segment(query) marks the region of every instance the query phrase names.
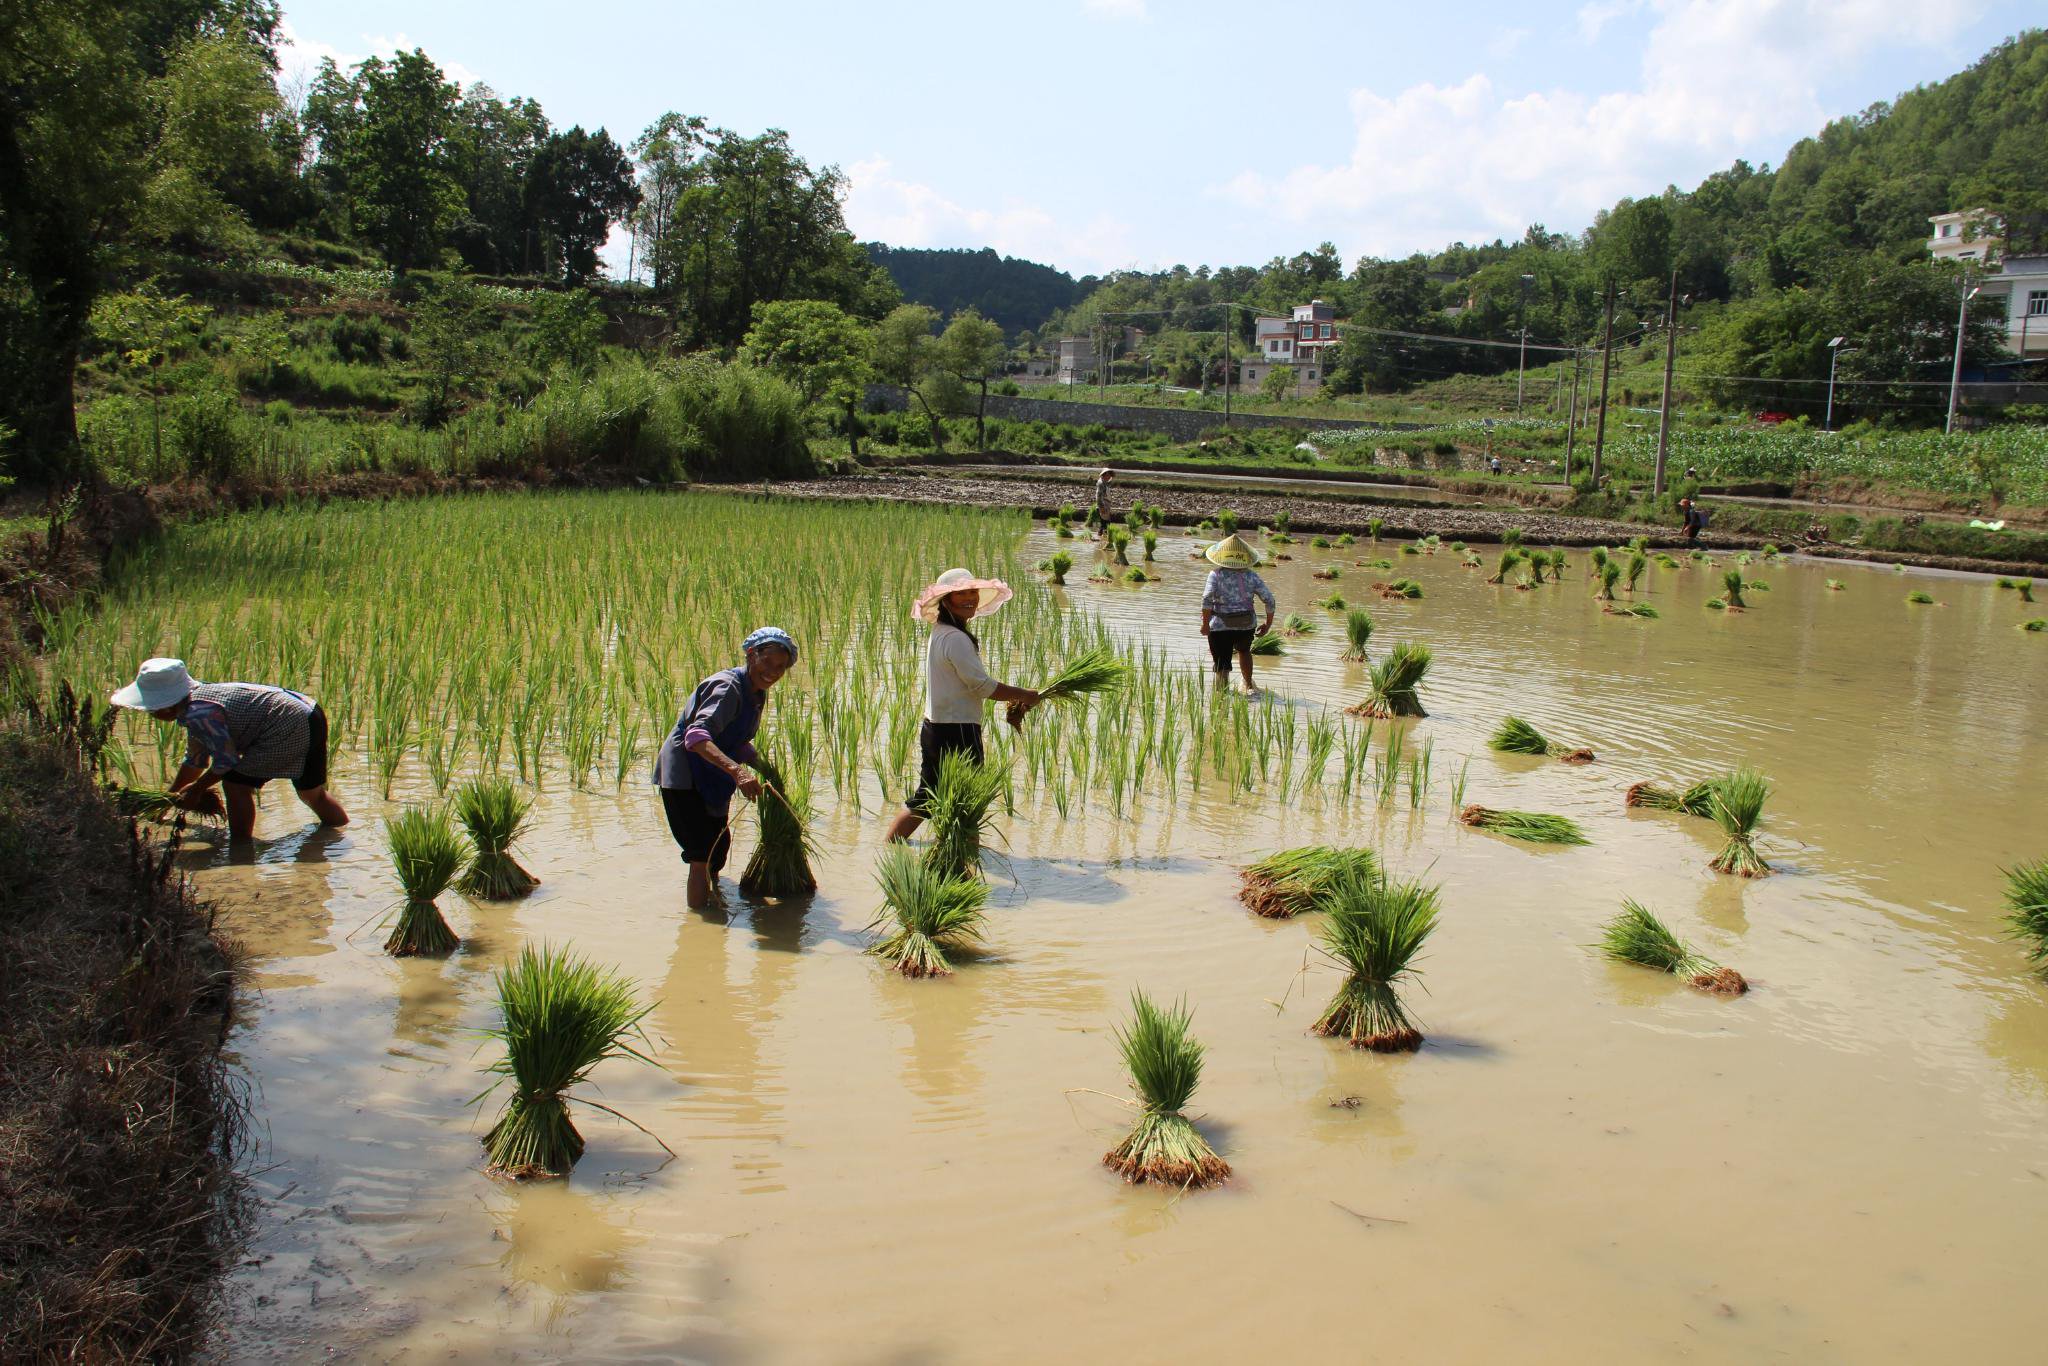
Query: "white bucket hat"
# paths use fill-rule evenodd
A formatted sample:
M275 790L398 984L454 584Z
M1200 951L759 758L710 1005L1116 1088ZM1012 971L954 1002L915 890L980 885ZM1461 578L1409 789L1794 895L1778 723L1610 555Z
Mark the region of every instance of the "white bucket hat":
M154 711L173 706L190 696L194 684L182 659L157 657L144 660L133 683L116 690L109 698L114 705L131 709Z
M913 616L929 624L937 621L939 600L953 593L970 589L978 589L980 597L976 615L989 615L1012 597L1012 589L1000 580L974 577L966 568L954 568L946 571L920 593L913 606Z

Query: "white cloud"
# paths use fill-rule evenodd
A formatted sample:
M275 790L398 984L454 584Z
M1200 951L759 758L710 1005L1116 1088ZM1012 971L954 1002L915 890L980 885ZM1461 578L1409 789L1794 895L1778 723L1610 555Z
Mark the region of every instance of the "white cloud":
M387 57L422 46L402 31L392 35L358 34L354 49L346 49L298 33L289 22L280 22L277 49L281 88L289 90L296 83L310 83L323 59L330 59L344 71L371 56ZM462 64L445 60L436 54L429 53L446 78L466 88L479 82L479 76Z
M1630 16L1642 10L1643 0L1592 0L1580 7L1577 16L1581 37L1588 42L1596 41L1607 24L1617 19Z
M1418 84L1388 96L1361 89L1351 95L1354 149L1343 165L1304 165L1273 178L1247 170L1212 191L1337 240L1356 253L1401 254L1455 240L1513 239L1531 222L1577 230L1621 197L1654 194L1670 183L1688 184L1763 145L1777 151L1825 122L1820 84L1856 66L1873 48L1944 43L1973 19L1980 0L1933 6L1913 0L1654 0L1657 20L1646 39L1635 87L1592 96L1566 90L1508 91L1478 73L1454 85ZM1628 2L1583 8L1613 18Z
M1106 215L1064 220L1038 206L1013 200L996 209L963 206L929 185L901 178L884 158L876 157L856 162L847 170L849 189L843 211L849 228L858 239L883 241L893 246L994 248L998 253L1052 264L1079 274L1131 267L1137 262L1128 222Z
M1146 0L1083 0L1083 9L1090 17L1117 20L1144 20L1148 17Z

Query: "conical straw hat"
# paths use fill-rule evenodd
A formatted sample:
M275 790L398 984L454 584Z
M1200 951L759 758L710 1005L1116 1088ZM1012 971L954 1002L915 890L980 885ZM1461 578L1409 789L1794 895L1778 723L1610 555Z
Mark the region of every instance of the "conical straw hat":
M1251 568L1257 561L1257 554L1234 533L1208 547L1204 554L1210 561L1222 567L1235 568Z

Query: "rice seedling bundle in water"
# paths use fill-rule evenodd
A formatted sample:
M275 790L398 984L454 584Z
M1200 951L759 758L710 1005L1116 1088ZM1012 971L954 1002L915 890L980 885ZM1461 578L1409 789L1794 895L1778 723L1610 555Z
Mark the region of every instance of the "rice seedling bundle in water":
M1724 596L1721 600L1727 609L1741 610L1746 607L1742 594L1745 584L1741 571L1731 568L1723 574Z
M1578 825L1567 817L1546 813L1486 808L1477 804L1464 806L1459 819L1465 824L1524 842L1569 845L1584 845L1590 843Z
M2033 591L2033 583L2031 579L2017 581L2016 588L2022 601L2030 603L2034 602Z
M492 1173L513 1178L566 1176L586 1147L569 1116L566 1094L603 1061L625 1056L655 1065L632 1041L645 1042L640 1025L653 1006L636 1006L634 989L624 978L561 949L527 946L496 977L501 1023L487 1033L504 1044L505 1056L486 1069L499 1077L490 1090L509 1084L510 1092L495 1124L482 1139Z
M1255 637L1250 646L1250 652L1255 656L1271 657L1284 655L1285 651L1280 636L1276 633L1269 632Z
M1136 584L1142 584L1151 581L1151 577L1140 567L1136 566L1129 566L1123 576L1125 582Z
M1128 565L1127 551L1130 541L1130 532L1120 527L1110 527L1107 533L1108 543L1113 553L1112 558L1117 565Z
M1067 551L1061 550L1053 553L1046 563L1052 582L1056 584L1065 584L1066 576L1074 564L1073 556Z
M1159 539L1158 533L1148 527L1142 533L1142 537L1144 549L1144 560L1150 562L1155 560Z
M1659 610L1649 603L1637 602L1618 606L1610 605L1603 605L1603 610L1606 614L1648 619L1654 619L1660 616Z
M1516 547L1511 546L1502 551L1496 564L1493 574L1485 581L1492 584L1501 584L1506 582L1507 578L1521 559L1521 552Z
M1369 538L1376 543L1381 539L1381 534L1384 524L1383 519L1377 518L1368 519L1367 527Z
M759 840L739 880L740 891L751 896L795 896L815 892L817 884L810 860L816 850L809 828L813 810L808 777L785 778L786 764L764 759L760 767L762 790L755 804L759 826Z
M1567 746L1548 740L1528 722L1511 715L1502 720L1489 740L1489 747L1497 751L1554 757L1563 762L1574 764L1592 762L1595 756L1589 748Z
M1332 544L1331 540L1327 536L1317 535L1311 538L1310 544L1312 548L1321 549L1326 549L1331 548Z
M1568 566L1566 555L1562 548L1555 548L1550 551L1549 556L1554 579L1561 582L1564 572Z
M1158 1007L1140 990L1132 992L1132 1020L1114 1031L1124 1064L1138 1097L1140 1116L1126 1137L1105 1155L1103 1162L1132 1184L1152 1183L1183 1188L1201 1188L1222 1182L1231 1170L1183 1113L1200 1080L1204 1047L1189 1035L1191 1013L1183 1001L1166 1010Z
M2037 633L2048 632L2048 618L2036 618L2021 623L2019 628L2025 631Z
M1365 610L1353 609L1347 612L1346 621L1347 646L1342 656L1346 660L1364 662L1367 657L1367 648L1374 626L1371 616Z
M1300 637L1315 633L1318 628L1317 623L1299 613L1290 613L1282 620L1281 629L1283 634L1290 637Z
M1324 581L1333 581L1341 578L1341 569L1334 565L1327 565L1312 572L1311 578Z
M1640 965L1683 978L1693 987L1716 995L1739 995L1747 991L1747 981L1734 969L1723 967L1685 945L1651 911L1631 899L1625 899L1620 913L1604 927L1601 950L1609 959Z
M1589 576L1597 580L1601 577L1602 571L1609 561L1609 551L1604 547L1594 547L1590 553Z
M509 899L527 895L540 881L515 860L509 850L520 836L531 808L531 799L520 796L510 781L501 777L480 777L458 787L453 799L454 813L466 831L474 853L457 886L465 894L487 900Z
M1224 507L1217 514L1217 524L1224 537L1234 534L1239 529L1239 518L1233 510Z
M1907 604L1924 605L1931 605L1935 601L1929 593L1921 590L1916 590L1909 593L1906 598Z
M2029 864L2021 864L2004 872L2006 878L2007 922L2014 936L2028 942L2028 955L2036 973L2048 980L2048 858Z
M1374 587L1384 599L1420 599L1424 595L1421 585L1413 579L1404 578L1388 583L1376 583Z
M1252 913L1268 918L1288 918L1317 908L1317 900L1346 875L1369 875L1378 868L1374 854L1368 849L1316 845L1282 851L1242 868L1240 899Z
M925 853L926 862L946 878L979 877L983 837L993 831L991 810L1006 781L1006 773L992 764L981 764L964 754L953 752L943 755L929 801L928 818L933 838Z
M1318 601L1316 605L1321 608L1328 611L1344 611L1348 605L1341 594L1333 593Z
M1648 565L1647 555L1640 549L1632 549L1626 570L1626 588L1632 595Z
M1609 559L1599 567L1599 578L1600 586L1596 594L1599 599L1609 601L1614 600L1614 589L1622 575L1622 567Z
M1131 666L1107 645L1090 648L1076 655L1064 665L1038 690L1041 703L1061 704L1080 700L1085 697L1120 692L1129 685L1132 675Z
M1845 584L1840 580L1830 578L1825 580L1825 586L1828 591L1843 591Z
M1764 876L1770 872L1769 866L1754 850L1753 840L1763 807L1771 791L1770 783L1758 772L1745 767L1718 778L1712 784L1711 808L1713 817L1727 838L1727 843L1710 865L1714 870L1746 877Z
M1348 547L1355 543L1355 536L1347 532L1339 535L1335 540L1336 547Z
M1415 1051L1424 1040L1403 1007L1399 994L1403 981L1415 975L1414 960L1436 925L1438 890L1415 881L1395 881L1377 869L1369 873L1345 876L1329 889L1318 905L1327 914L1320 933L1320 946L1346 973L1345 979L1312 1028L1319 1036L1343 1038L1355 1048L1383 1052Z
M953 970L949 956L969 949L982 938L988 887L977 877L952 875L935 867L929 859L920 859L907 845L897 844L885 849L875 874L883 896L883 908L870 930L890 929L866 951L887 961L905 976L916 978L950 975Z
M1544 583L1544 572L1548 564L1548 557L1541 553L1526 555L1529 571L1528 582L1532 585Z
M1712 781L1700 781L1676 791L1656 786L1649 782L1639 782L1628 788L1625 801L1628 807L1675 811L1702 818L1713 819L1712 797L1713 787Z
M1405 716L1420 717L1427 714L1420 702L1418 690L1430 667L1432 656L1429 647L1418 642L1402 641L1395 644L1381 661L1371 667L1367 698L1352 709L1355 713L1381 718Z
M1519 549L1523 542L1523 531L1517 527L1509 527L1503 532L1502 541L1505 546L1511 549Z
M406 895L384 949L394 956L436 956L452 952L460 942L437 908L436 898L448 888L467 861L468 850L447 809L439 807L408 807L385 823L392 860Z
M172 820L182 811L188 814L217 818L224 817L225 811L218 789L208 789L194 799L199 805L189 810L179 805L178 796L167 789L139 786L110 786L106 790L109 801L120 814L138 818L162 821Z

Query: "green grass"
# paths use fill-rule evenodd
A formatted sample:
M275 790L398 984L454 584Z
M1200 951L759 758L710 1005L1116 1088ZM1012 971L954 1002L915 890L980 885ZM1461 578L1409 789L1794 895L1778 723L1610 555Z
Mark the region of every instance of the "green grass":
M1193 1097L1202 1072L1203 1046L1190 1036L1191 1013L1183 1000L1164 1010L1156 1005L1140 990L1133 990L1130 1023L1113 1028L1124 1066L1139 1099L1140 1116L1124 1140L1104 1156L1104 1163L1133 1184L1149 1182L1186 1189L1214 1185L1230 1176L1230 1169L1182 1112Z

